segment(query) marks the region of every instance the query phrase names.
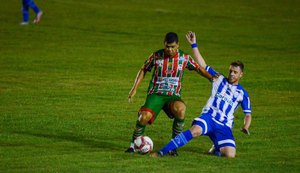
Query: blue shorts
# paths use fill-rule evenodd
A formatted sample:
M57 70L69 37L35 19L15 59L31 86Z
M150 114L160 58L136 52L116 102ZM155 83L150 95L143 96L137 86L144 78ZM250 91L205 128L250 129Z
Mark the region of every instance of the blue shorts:
M192 121L192 125L197 125L201 127L202 129L202 133L201 135L209 136L213 143L217 151L219 151L220 148L227 146L236 147L234 138L230 127L226 126L226 125L221 123L216 120L209 114L203 114L199 117L195 118L193 122Z

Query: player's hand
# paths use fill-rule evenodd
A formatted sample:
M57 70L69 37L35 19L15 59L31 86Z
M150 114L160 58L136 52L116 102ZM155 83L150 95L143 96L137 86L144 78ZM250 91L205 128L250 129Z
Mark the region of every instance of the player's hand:
M250 135L250 133L248 129L243 128L239 129L242 130L240 131L246 134L246 135Z
M135 92L137 91L134 90L130 91L130 92L128 96L128 102L131 103L132 103L134 95L137 93Z
M190 31L186 34L187 41L191 44L197 43L196 42L196 36L194 32Z
M133 99L133 96L129 95L128 96L128 102L131 103L132 103Z

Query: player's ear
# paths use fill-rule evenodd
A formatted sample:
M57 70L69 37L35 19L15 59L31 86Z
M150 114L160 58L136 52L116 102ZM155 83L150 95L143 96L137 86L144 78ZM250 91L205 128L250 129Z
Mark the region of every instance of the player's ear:
M243 74L243 72L240 73L240 78L242 78Z

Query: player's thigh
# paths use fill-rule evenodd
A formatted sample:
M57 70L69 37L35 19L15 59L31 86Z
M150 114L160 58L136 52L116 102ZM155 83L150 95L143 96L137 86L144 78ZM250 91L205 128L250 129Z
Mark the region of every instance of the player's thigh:
M142 117L141 119L143 123L144 124L148 119L148 124L152 124L156 118L162 108L164 104L164 102L163 98L158 95L148 95L146 99L145 103L141 108L139 112L139 118Z
M231 146L227 146L220 148L220 151L222 155L222 156L230 158L234 158L236 154L236 148Z
M235 146L236 148L235 140L233 136L231 128L225 125L220 125L216 123L214 129L213 134L211 137L212 141L213 141L216 148L216 149L221 151L221 147L225 151L224 154L229 157L231 157L235 155Z
M212 123L211 116L208 114L202 114L201 116L194 118L193 122L192 123L192 127L196 125L200 127L201 127L201 131L199 132L202 132L198 135L206 135L208 136L213 129L211 123Z

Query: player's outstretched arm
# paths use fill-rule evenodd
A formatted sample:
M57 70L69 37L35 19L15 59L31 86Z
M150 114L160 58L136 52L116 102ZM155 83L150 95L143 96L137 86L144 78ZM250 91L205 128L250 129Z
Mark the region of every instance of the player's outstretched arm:
M128 98L128 102L131 103L133 98L136 93L136 91L138 87L144 78L146 73L146 70L142 67L137 74L136 78L135 79L134 83L129 93Z
M214 77L203 68L205 67L199 66L200 67L195 70L201 75L206 78L210 81L214 81Z
M195 59L196 62L201 66L205 68L206 67L206 63L204 59L200 53L198 48L196 40L196 36L194 32L190 31L186 34L187 41L191 44L193 52Z
M250 128L252 118L251 115L252 114L246 114L245 118L244 119L244 125L241 129L241 132L246 133L244 134L250 135L249 126Z

